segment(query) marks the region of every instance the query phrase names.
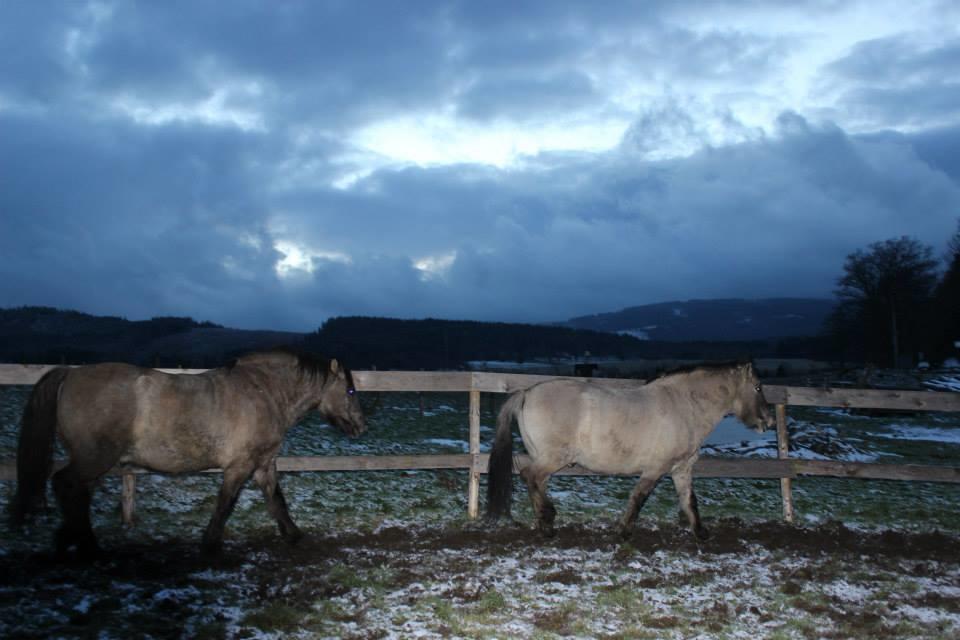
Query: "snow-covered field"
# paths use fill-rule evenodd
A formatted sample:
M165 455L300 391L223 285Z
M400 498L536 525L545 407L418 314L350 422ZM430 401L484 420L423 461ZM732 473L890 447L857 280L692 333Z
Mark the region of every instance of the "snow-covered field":
M225 554L214 561L199 556L198 540L214 503L217 475L139 478L136 528L126 529L118 524L118 480L108 479L95 500L94 523L103 546L112 552L93 567L55 563L48 552L57 514L46 514L25 530L0 532L0 637L488 638L683 638L958 637L960 630L960 496L955 485L799 478L794 484L799 526L782 525L777 481L705 479L695 481L702 515L714 536L701 544L679 523L673 486L664 481L644 507L635 536L623 543L611 530L633 485L629 478L559 477L550 482L561 528L556 539L543 542L524 526L483 527L465 519L466 475L460 471L287 474L282 479L293 516L309 534L297 548L282 544L256 490L246 489L229 524ZM791 410L792 455L862 461L960 465L960 416L940 414L871 418L830 410ZM463 452L467 433L466 397L428 396L422 418L415 395L384 395L363 439L348 440L313 418L289 433L285 455ZM705 447L705 455L775 456L775 440L725 422ZM25 389L0 387L0 458L12 458ZM483 400L482 438L490 442L494 406ZM519 481L515 517L524 524L531 518ZM0 490L0 507L6 506L10 485Z

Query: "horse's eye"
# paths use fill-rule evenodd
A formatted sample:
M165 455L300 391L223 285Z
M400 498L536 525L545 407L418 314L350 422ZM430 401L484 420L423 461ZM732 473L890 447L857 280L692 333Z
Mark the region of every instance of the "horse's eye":
M353 388L348 388L347 390L347 394L351 396L355 394L355 389Z
M757 384L755 387L755 391L759 393L762 391L762 388L760 384Z

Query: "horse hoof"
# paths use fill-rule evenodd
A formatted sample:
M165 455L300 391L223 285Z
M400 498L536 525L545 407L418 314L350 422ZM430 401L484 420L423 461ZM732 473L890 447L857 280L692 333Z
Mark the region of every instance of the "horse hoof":
M541 537L545 539L551 539L557 536L557 530L552 526L538 526L537 530Z
M705 541L710 538L710 534L708 530L703 527L699 527L694 531L696 538L700 541Z
M203 540L201 543L201 554L207 557L215 557L221 554L222 548L222 540Z
M505 515L488 515L478 521L479 526L486 529L495 529L502 526L507 527L513 527L520 526L519 522L513 518L509 513Z
M78 547L76 557L79 562L89 564L94 563L102 557L102 551L98 545L94 544L93 546Z
M623 527L618 530L617 534L620 540L625 541L630 540L633 534L633 529L628 527Z
M295 545L303 539L304 535L302 531L296 528L293 532L288 532L282 536L285 542L291 545Z

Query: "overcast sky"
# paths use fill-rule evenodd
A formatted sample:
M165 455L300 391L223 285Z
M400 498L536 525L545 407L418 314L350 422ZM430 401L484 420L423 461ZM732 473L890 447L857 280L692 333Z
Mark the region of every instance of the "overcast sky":
M830 296L846 255L875 241L908 234L942 252L960 217L960 3L945 2L712 2L476 2L200 2L3 2L0 6L0 307L38 304L139 319L159 315L188 315L234 327L313 330L331 315L368 315L549 322L639 304L700 297Z

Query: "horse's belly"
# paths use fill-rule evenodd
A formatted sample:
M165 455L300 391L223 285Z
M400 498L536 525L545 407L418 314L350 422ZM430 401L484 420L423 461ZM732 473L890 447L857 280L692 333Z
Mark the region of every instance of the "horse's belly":
M153 446L145 446L141 444L121 458L121 463L133 465L157 471L169 473L184 473L198 471L218 466L212 455L186 455L182 452L167 445Z
M594 424L594 428L586 430L580 439L579 448L578 463L591 470L602 473L635 475L647 471L660 472L672 463L672 459L676 456L678 447L670 433L658 425L648 425L640 430L637 424L620 416L604 416L607 420Z
M138 425L135 431L136 437L130 450L123 458L124 462L163 472L176 473L196 471L219 466L218 448L212 433L193 428L190 424L165 423L160 425L147 423Z
M597 473L635 475L652 465L646 457L615 450L609 449L604 451L581 450L577 463L586 468Z

